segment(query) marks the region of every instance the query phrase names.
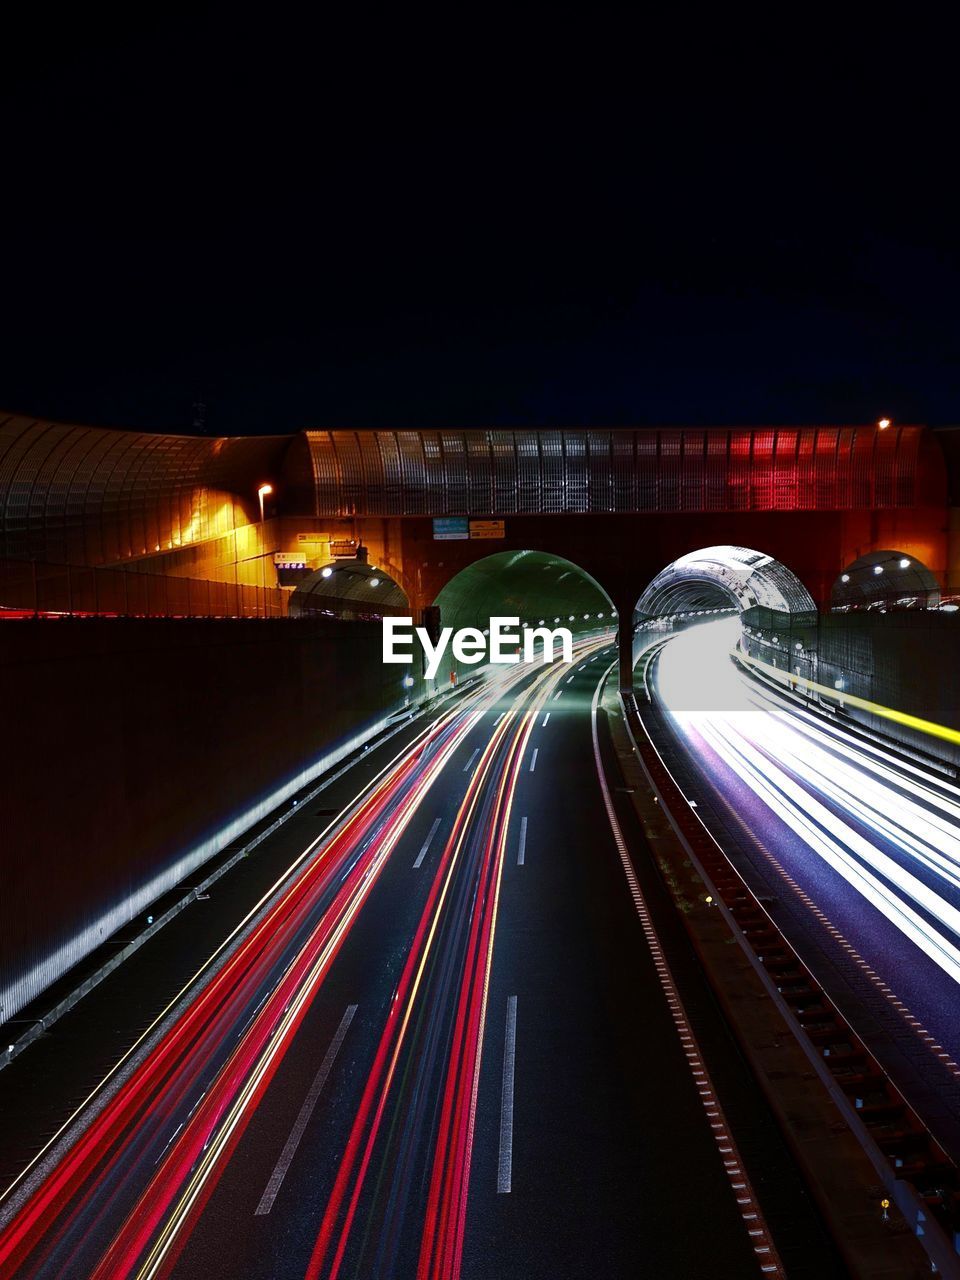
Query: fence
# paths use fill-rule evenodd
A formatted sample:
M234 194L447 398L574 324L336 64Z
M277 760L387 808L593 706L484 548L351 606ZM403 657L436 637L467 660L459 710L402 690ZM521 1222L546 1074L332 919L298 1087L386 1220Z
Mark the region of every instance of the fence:
M34 561L0 560L0 617L4 609L41 615L58 614L84 614L138 617L221 617L225 618L286 617L288 593L279 588L169 576L126 569L73 566Z

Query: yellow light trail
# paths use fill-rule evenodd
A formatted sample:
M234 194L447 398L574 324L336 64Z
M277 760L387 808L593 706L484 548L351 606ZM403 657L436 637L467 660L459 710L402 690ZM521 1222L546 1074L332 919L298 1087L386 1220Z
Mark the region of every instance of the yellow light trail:
M797 686L821 693L844 705L852 705L881 717L955 744L960 745L960 731L866 699L836 689L798 675L793 675L737 649L733 649L732 654L737 660L758 668L762 669L780 682L791 687Z

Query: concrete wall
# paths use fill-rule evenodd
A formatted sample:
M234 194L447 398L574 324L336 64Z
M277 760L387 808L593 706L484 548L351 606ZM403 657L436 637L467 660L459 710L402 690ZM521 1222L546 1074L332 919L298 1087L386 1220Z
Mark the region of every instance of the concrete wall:
M382 665L380 624L298 620L147 620L67 619L0 623L0 691L6 749L0 780L0 1022L7 1018L161 894L348 751L403 703L402 677L418 669Z
M820 615L817 627L793 626L788 616L757 608L742 614L742 622L753 633L743 638L750 655L831 688L842 680L841 694L853 695L956 730L960 727L960 615L928 611L841 613ZM845 704L844 711L849 717L906 745L956 767L960 766L960 747L951 742Z

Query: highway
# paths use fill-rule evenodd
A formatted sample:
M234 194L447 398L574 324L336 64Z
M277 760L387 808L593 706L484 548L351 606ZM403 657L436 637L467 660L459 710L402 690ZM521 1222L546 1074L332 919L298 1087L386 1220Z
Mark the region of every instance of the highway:
M745 674L729 657L740 623L723 620L694 627L668 640L655 660L652 675L655 700L667 715L674 739L670 763L701 816L764 901L777 924L954 1157L960 1156L960 809L960 789L934 771L863 735L840 717L815 713Z
M74 1121L14 1181L0 1204L0 1276L164 1277L168 1276L491 1278L736 1275L793 1274L844 1275L776 1128L758 1097L650 860L642 858L638 825L617 774L597 692L614 655L607 637L581 644L575 665L517 669L462 696L412 733L291 861L289 868L211 947L209 956L79 1107ZM29 1147L29 1109L67 1121L69 1096L88 1091L80 1066L29 1079L30 1050L0 1077L0 1108ZM307 814L293 820L283 840L309 829ZM111 1007L122 1020L123 989L114 983Z

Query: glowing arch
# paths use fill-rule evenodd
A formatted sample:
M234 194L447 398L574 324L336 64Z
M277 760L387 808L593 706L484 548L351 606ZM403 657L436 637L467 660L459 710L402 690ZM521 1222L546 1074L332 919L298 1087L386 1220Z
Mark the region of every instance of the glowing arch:
M647 587L638 601L635 612L641 617L655 617L722 608L735 608L742 612L750 608L761 606L793 615L816 614L816 605L810 593L797 576L781 562L762 552L743 547L726 545L708 547L681 556L658 574Z
M442 624L455 627L472 626L482 629L488 626L490 616L516 616L533 626L543 623L562 624L577 632L615 624L614 608L610 597L598 582L573 562L543 551L523 550L498 552L477 561L461 570L438 593L435 603L440 610Z

